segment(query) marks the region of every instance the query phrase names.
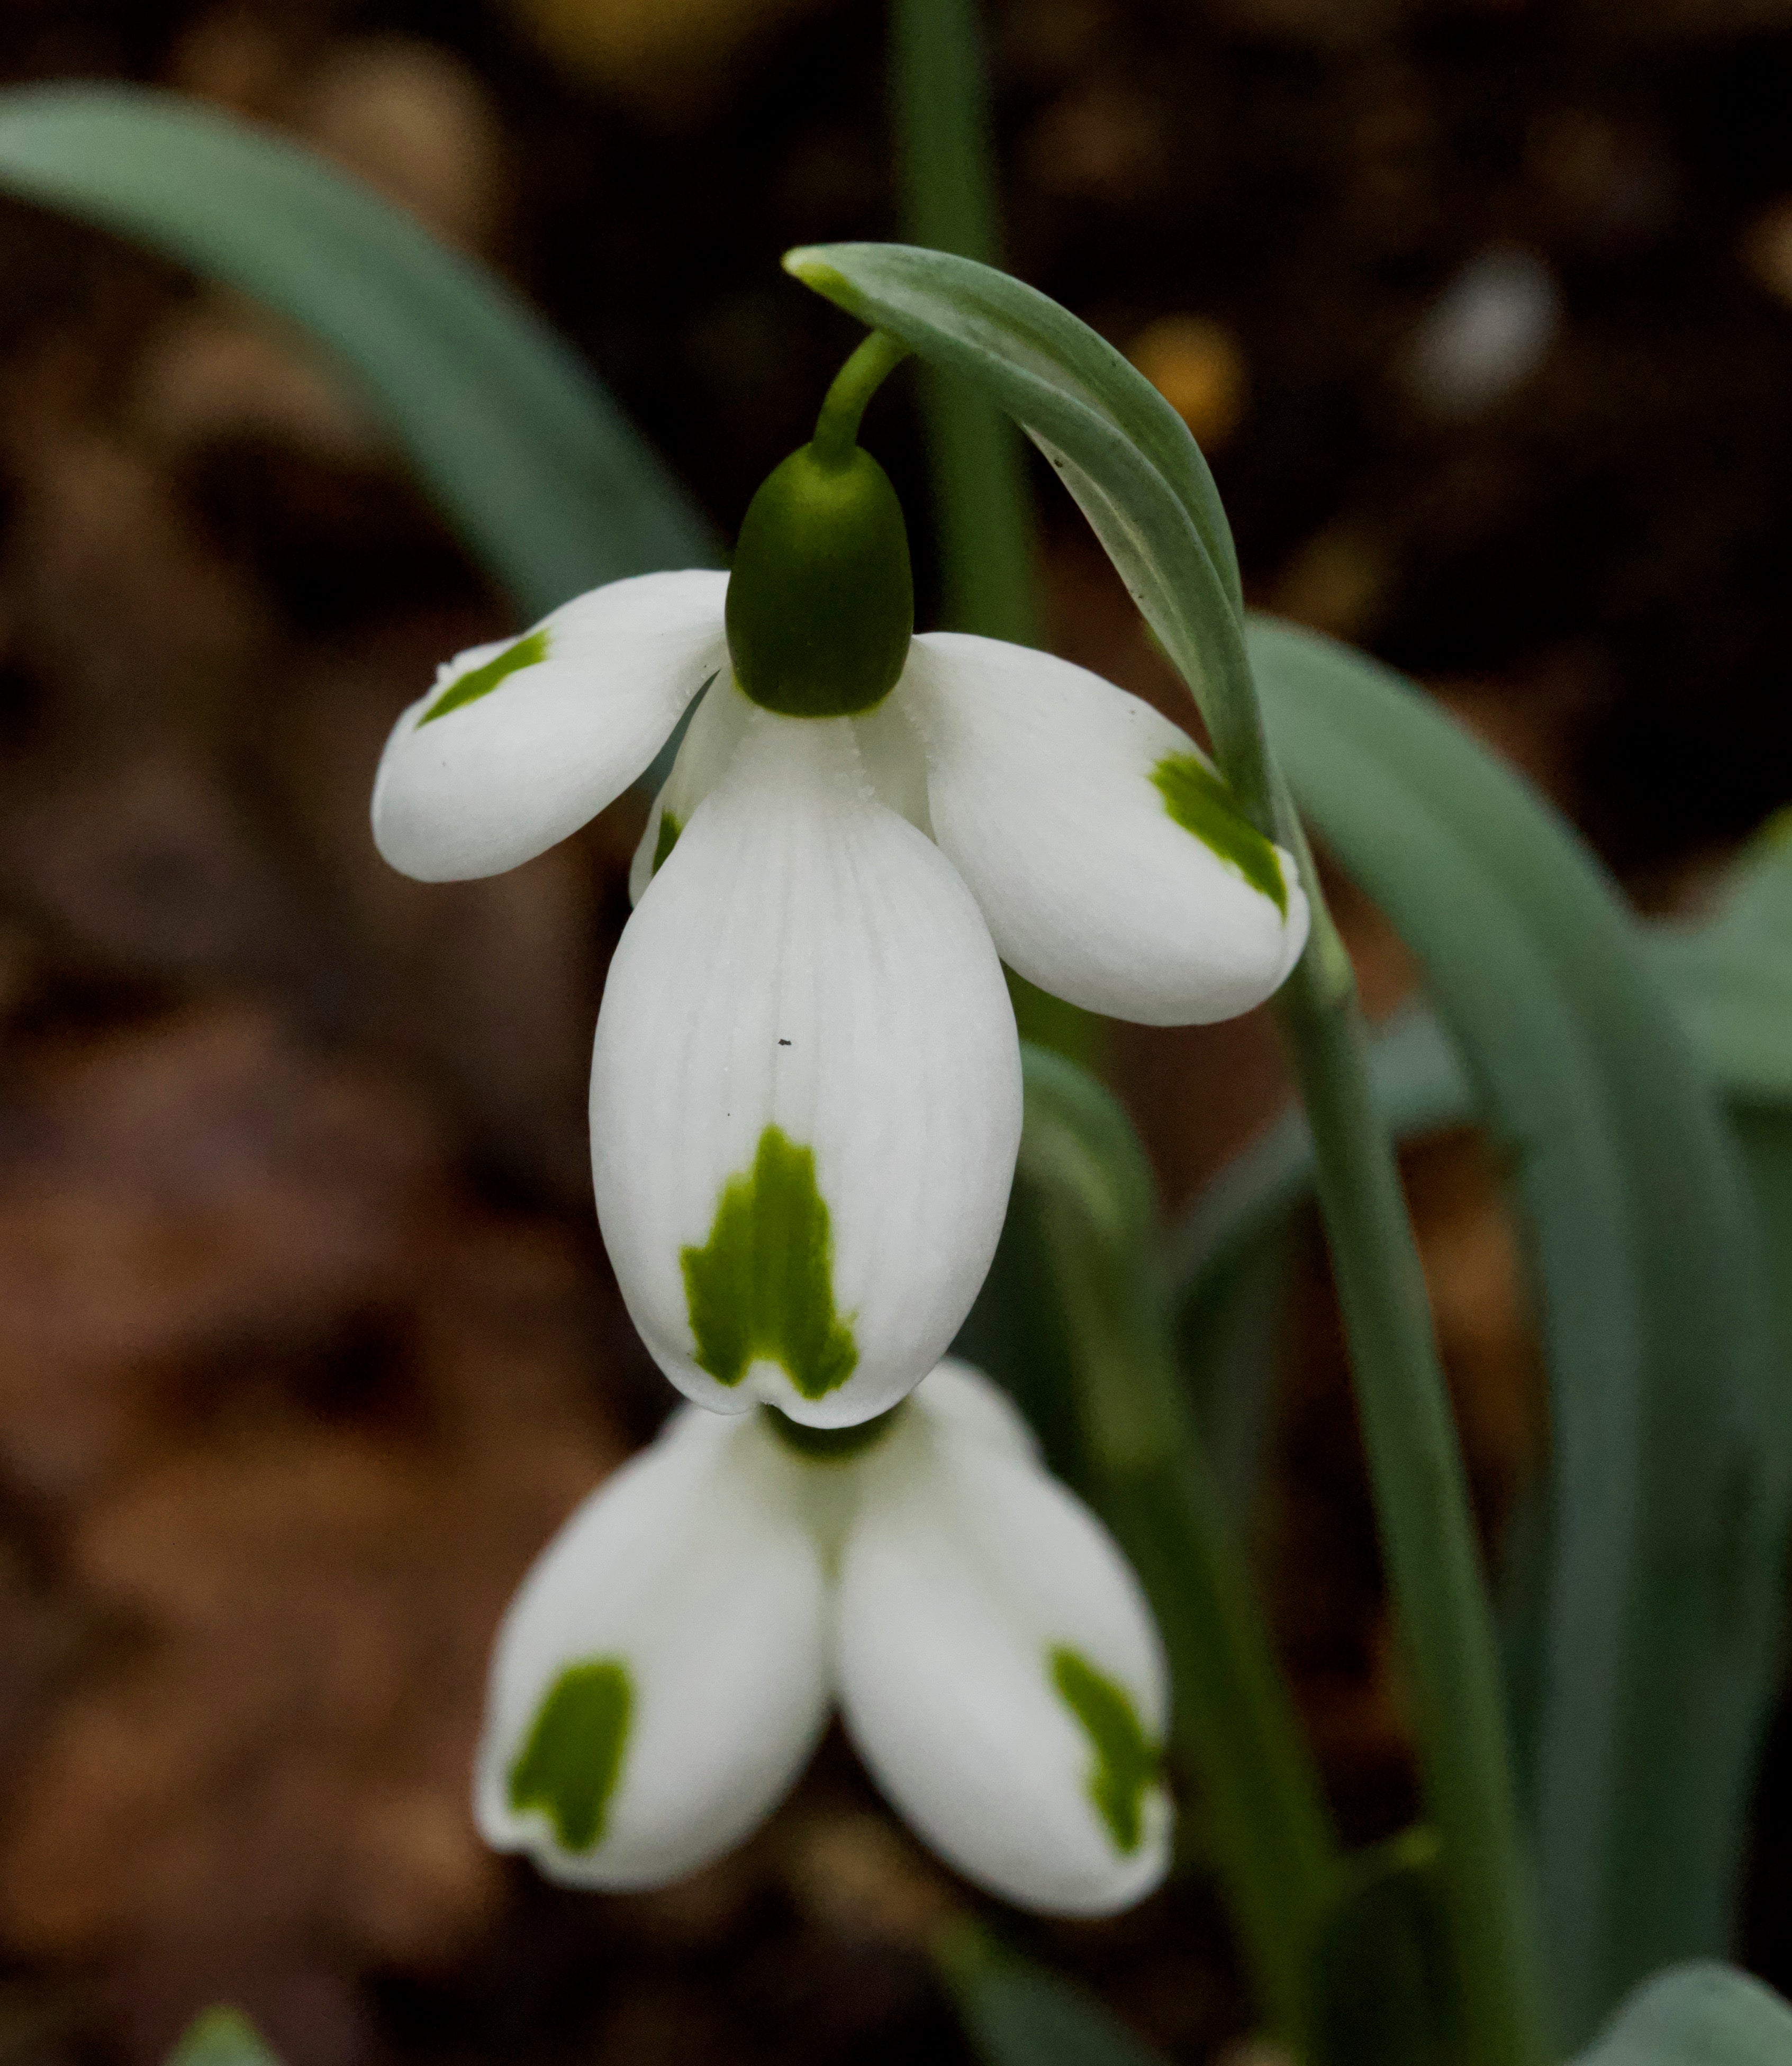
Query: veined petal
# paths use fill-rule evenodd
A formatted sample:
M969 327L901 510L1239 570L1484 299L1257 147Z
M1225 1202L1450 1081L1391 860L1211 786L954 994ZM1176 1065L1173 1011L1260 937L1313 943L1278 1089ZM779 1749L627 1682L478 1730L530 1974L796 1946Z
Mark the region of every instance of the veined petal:
M571 1884L615 1888L663 1885L732 1849L770 1812L802 1768L825 1724L828 1700L824 1631L828 1604L819 1550L803 1517L801 1468L754 1420L726 1421L684 1408L659 1438L587 1499L539 1558L507 1612L495 1647L476 1787L476 1815L486 1840L500 1849L526 1851L546 1875Z
M1291 971L1306 941L1308 912L1291 858L1260 836L1237 811L1224 784L1188 735L1144 703L1067 662L998 641L937 633L916 639L898 691L926 739L932 833L975 893L1003 958L1040 987L1092 1011L1150 1024L1204 1023L1232 1016L1264 1001Z
M855 735L869 775L881 800L931 837L927 798L927 764L922 738L902 699L890 694L870 711L853 719Z
M938 849L873 795L849 719L791 719L756 711L722 780L697 808L626 927L610 972L596 1035L591 1105L594 1182L602 1229L632 1319L662 1368L695 1399L727 1413L766 1401L811 1426L848 1425L886 1409L935 1364L987 1273L1005 1209L1019 1139L1020 1092L1017 1039L999 962L974 901Z
M612 583L565 604L521 638L472 649L442 668L432 690L403 712L388 740L376 778L371 813L375 844L391 865L421 881L444 881L491 875L521 864L578 829L647 768L693 695L727 661L723 619L727 575L703 569L643 575Z
M842 1554L837 1626L843 1716L857 1748L884 1791L929 1844L965 1876L1019 1905L1054 1914L1109 1914L1137 1901L1160 1882L1169 1864L1173 1812L1157 1772L1167 1710L1167 1675L1155 1629L1136 1579L1101 1523L1064 1488L1030 1460L959 1427L932 1402L929 1380L902 1423L861 1464L857 1511Z
M731 669L724 667L703 694L676 755L671 771L655 802L645 832L631 861L629 886L631 905L639 903L650 881L668 856L695 808L720 778L746 731L755 707L739 688Z
M927 1415L943 1427L954 1446L977 1440L988 1443L1007 1454L1040 1465L1043 1454L1037 1435L1010 1395L980 1369L956 1357L943 1359L926 1379L921 1397Z

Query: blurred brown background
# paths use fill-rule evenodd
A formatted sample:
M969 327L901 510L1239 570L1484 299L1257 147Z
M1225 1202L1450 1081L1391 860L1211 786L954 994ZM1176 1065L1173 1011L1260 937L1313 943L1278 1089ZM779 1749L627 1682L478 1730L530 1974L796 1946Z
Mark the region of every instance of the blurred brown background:
M464 1805L485 1647L507 1591L572 1501L655 1425L668 1396L624 1322L590 1217L582 1105L589 1041L639 804L509 877L426 890L383 869L364 829L379 744L439 659L510 622L337 375L251 306L44 213L6 202L0 224L0 2062L152 2061L209 2000L239 2002L298 2066L413 2060L866 2062L958 2056L917 1945L956 1890L890 1827L837 1740L774 1826L739 1857L663 1896L571 1898L482 1853ZM1787 791L1785 658L1792 638L1792 0L994 0L989 30L1014 265L1134 354L1212 452L1255 598L1415 670L1551 788L1649 906L1672 901ZM801 438L850 330L776 270L791 243L894 233L878 6L829 0L521 0L354 6L318 0L4 0L0 78L154 80L276 122L355 169L513 280L578 342L727 533L763 473ZM1299 1687L1353 1833L1389 1827L1409 1793L1372 1542L1316 1249L1308 1259L1259 1550ZM1535 1353L1493 1175L1466 1136L1425 1148L1408 1173L1489 1522L1538 1444ZM1178 2057L1199 2059L1240 2034L1244 2012L1210 1902L1196 1884L1113 1923L1024 1932ZM1116 1038L1112 1055L1177 1204L1274 1108L1279 1077L1263 1026ZM1041 481L1048 606L1060 649L1149 694L1167 688L1106 565ZM924 472L900 383L867 433L909 499L928 602ZM1778 1841L1762 1844L1749 1942L1763 1971L1792 1968L1792 1915ZM1372 914L1346 903L1372 1001L1393 1003L1408 973Z

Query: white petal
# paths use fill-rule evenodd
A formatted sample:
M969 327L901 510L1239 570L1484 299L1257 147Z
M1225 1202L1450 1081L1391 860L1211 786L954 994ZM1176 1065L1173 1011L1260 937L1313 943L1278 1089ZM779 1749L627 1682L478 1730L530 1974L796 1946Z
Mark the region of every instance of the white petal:
M936 848L873 796L849 719L794 720L756 711L724 779L697 808L626 930L610 970L595 1039L591 1107L594 1181L602 1229L631 1317L662 1368L695 1399L728 1413L764 1399L811 1425L846 1425L889 1408L934 1366L959 1326L992 1258L1012 1181L1021 1113L1017 1038L999 962L972 898Z
M573 1884L614 1888L659 1885L683 1876L731 1849L770 1813L807 1761L826 1719L825 1586L817 1545L803 1518L803 1472L756 1420L724 1421L687 1407L656 1441L588 1498L537 1562L505 1615L494 1651L475 1807L482 1833L497 1849L526 1851L548 1876ZM594 1740L590 1761L552 1756L545 1746L579 1728L598 1738L626 1703L619 1762L606 1795L602 1743ZM561 1703L544 1730L545 1703Z
M1287 913L1233 860L1173 817L1162 781L1204 788L1211 768L1186 735L1146 704L1066 662L998 641L937 633L915 640L898 691L926 739L932 832L975 893L1003 958L1030 982L1087 1009L1151 1024L1205 1023L1234 1015L1264 1001L1291 970L1305 942L1308 912L1290 858L1222 807L1218 827L1235 828L1242 853L1279 867Z
M927 765L924 745L919 732L902 700L894 695L886 696L874 709L853 720L855 733L867 771L881 800L931 837L927 800Z
M924 1381L924 1388L918 1396L930 1417L945 1424L955 1440L986 1441L1007 1453L1039 1464L1043 1453L1036 1434L1009 1394L979 1368L958 1358L945 1358Z
M1168 1870L1174 1813L1153 1768L1167 1716L1167 1679L1160 1644L1137 1582L1104 1528L1067 1489L1026 1460L953 1427L922 1388L913 1409L862 1464L858 1511L843 1553L837 1622L843 1714L856 1747L886 1793L930 1845L968 1878L1020 1905L1053 1914L1109 1914L1143 1898Z
M371 811L375 842L391 865L422 881L444 881L490 875L517 865L571 834L618 796L649 765L692 696L727 661L723 625L726 574L694 569L642 576L610 584L562 606L521 639L472 649L445 666L432 691L403 712L389 739L376 778ZM488 691L437 711L455 686L506 654L529 654L538 638L543 656L505 674Z
M722 776L747 730L754 707L736 683L732 670L725 667L704 694L693 715L670 773L651 812L648 824L631 862L629 887L631 904L637 904L696 808Z

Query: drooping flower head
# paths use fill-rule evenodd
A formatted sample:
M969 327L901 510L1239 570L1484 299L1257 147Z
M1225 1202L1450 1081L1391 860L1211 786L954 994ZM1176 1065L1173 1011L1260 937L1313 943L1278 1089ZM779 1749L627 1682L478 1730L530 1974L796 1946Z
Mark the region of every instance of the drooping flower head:
M1147 705L1062 660L987 638L913 633L912 585L901 512L886 476L855 441L859 415L892 350L874 337L841 375L810 444L775 470L748 508L732 576L692 570L622 580L566 604L520 639L461 654L395 726L375 781L374 837L389 862L424 881L481 876L515 866L574 832L643 774L692 703L697 705L635 859L636 908L609 970L590 1081L593 1167L600 1223L630 1315L662 1369L693 1399L728 1414L771 1403L801 1424L841 1428L886 1412L945 1353L987 1272L1005 1211L1021 1124L1019 1049L1000 962L1054 995L1096 1011L1159 1025L1224 1019L1263 1001L1299 958L1308 916L1291 859L1248 823L1194 742Z
M856 1749L890 1798L929 1845L972 1881L1019 1904L1056 1914L1104 1914L1132 1904L1158 1883L1169 1864L1173 1813L1158 1772L1168 1698L1162 1648L1135 1578L1098 1521L1039 1464L1029 1431L995 1387L965 1365L945 1363L888 1420L820 1434L767 1412L722 1418L684 1407L655 1443L589 1497L543 1554L508 1612L494 1654L475 1807L489 1842L528 1854L551 1878L592 1888L640 1888L679 1878L735 1846L771 1813L808 1761L836 1700Z

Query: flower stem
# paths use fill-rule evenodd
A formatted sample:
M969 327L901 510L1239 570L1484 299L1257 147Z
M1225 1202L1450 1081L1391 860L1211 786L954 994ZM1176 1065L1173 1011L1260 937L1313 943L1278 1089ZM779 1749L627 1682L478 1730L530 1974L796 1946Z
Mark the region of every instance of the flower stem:
M1473 2066L1539 2066L1545 2056L1539 1957L1506 1736L1494 1625L1459 1445L1432 1329L1425 1286L1392 1148L1372 1100L1360 1010L1347 962L1310 950L1278 1000L1315 1142L1320 1199L1350 1355L1383 1550L1413 1689L1414 1724L1429 1820L1437 1833Z
M860 424L866 406L882 382L909 354L909 348L885 331L874 330L862 342L837 375L822 403L812 443L816 456L825 464L837 465L848 461L855 448Z

